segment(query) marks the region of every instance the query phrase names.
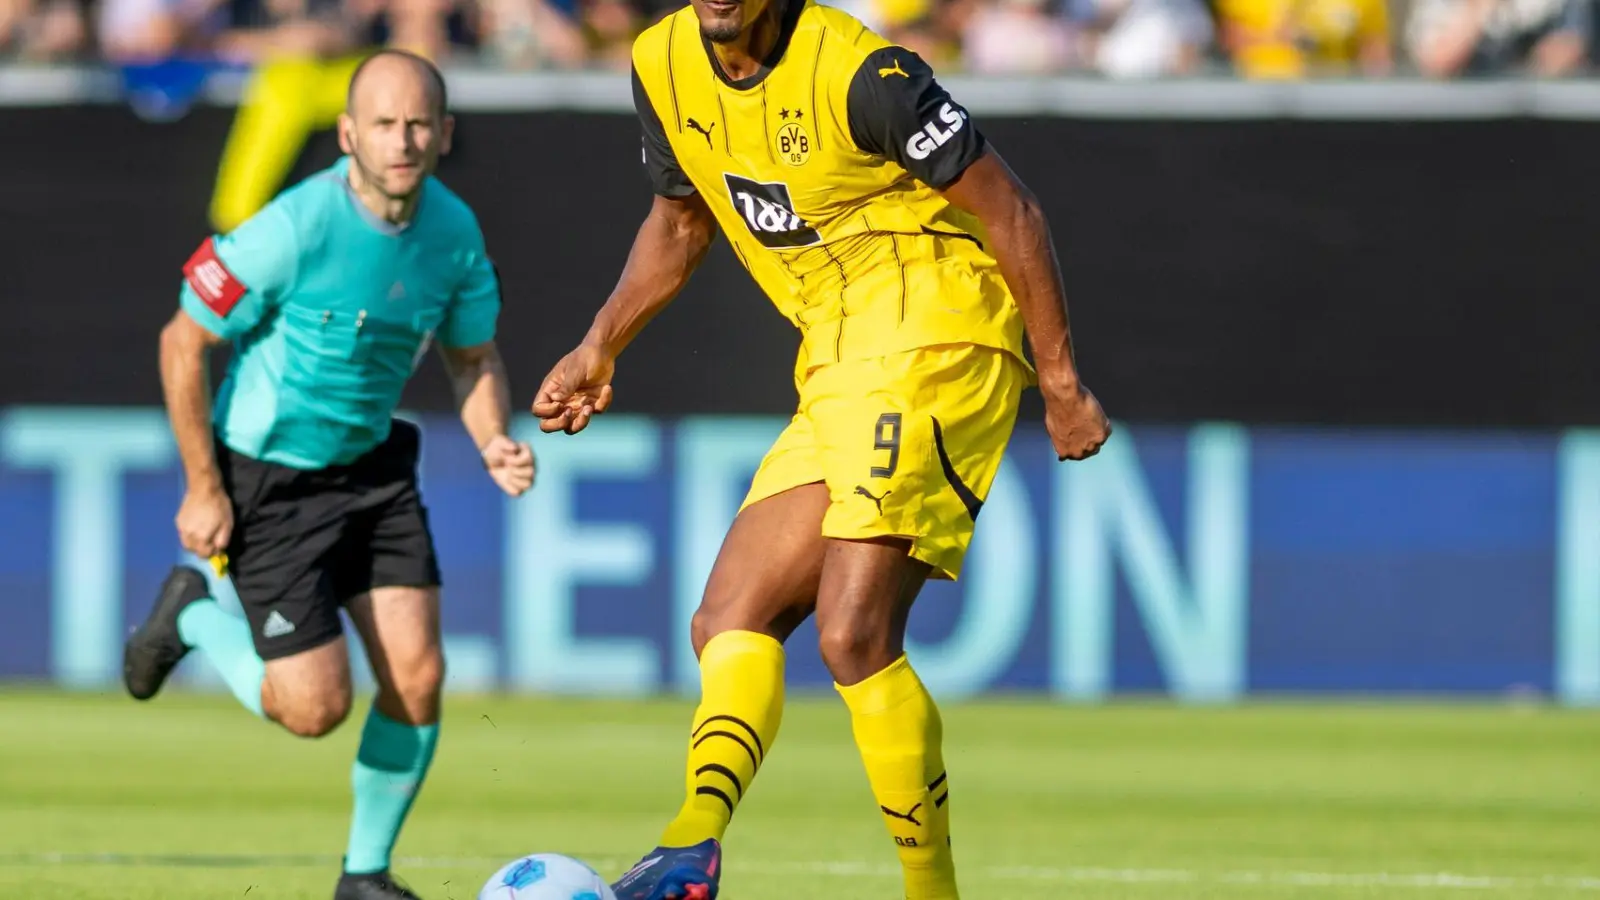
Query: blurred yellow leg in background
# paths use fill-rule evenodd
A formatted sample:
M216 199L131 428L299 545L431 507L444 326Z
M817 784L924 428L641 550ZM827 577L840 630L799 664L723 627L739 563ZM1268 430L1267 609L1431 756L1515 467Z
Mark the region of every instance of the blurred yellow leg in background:
M333 127L344 106L348 82L361 56L351 56L330 60L288 57L266 61L249 78L221 157L210 211L211 225L219 232L229 232L267 204L280 190L312 134Z

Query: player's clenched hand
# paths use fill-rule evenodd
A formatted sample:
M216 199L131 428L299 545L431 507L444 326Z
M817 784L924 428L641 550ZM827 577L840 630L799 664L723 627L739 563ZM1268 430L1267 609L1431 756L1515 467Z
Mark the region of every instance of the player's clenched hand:
M234 522L232 504L228 496L219 488L187 490L175 520L182 546L202 559L207 559L224 551L228 547Z
M535 478L535 459L530 446L526 443L519 443L504 435L498 435L491 439L481 451L484 464L492 480L509 496L518 497L531 487Z
M614 358L600 347L585 343L570 353L557 364L544 381L531 410L541 421L541 429L545 432L564 431L569 434L576 434L586 426L593 415L603 413L610 404L612 397L611 381L615 365Z
M1045 401L1046 427L1059 460L1081 460L1095 455L1110 436L1112 429L1108 419L1094 395L1075 378L1053 378L1046 372L1041 372L1040 389Z

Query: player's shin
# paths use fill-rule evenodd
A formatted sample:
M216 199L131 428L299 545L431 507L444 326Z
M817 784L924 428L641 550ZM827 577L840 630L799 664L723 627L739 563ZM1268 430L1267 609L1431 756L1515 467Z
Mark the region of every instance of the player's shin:
M439 724L416 726L393 721L374 706L368 715L351 775L354 803L345 868L350 874L388 871L392 851L405 820L432 762L439 735Z
M854 685L836 687L850 709L854 736L874 794L889 831L895 841L905 874L906 900L956 900L958 896L952 852L949 843L949 784L942 757L942 723L935 703L903 654L895 663Z
M198 649L205 655L243 706L257 716L263 716L262 689L266 666L255 651L248 623L243 618L226 613L213 599L194 601L184 608L177 620L179 635L185 645Z
M784 653L781 643L767 635L745 631L727 631L712 637L701 653L702 698L694 716L687 762L686 799L678 814L664 832L662 846L687 848L713 837L720 841L740 800L749 789L767 753L771 751L780 726L784 701Z

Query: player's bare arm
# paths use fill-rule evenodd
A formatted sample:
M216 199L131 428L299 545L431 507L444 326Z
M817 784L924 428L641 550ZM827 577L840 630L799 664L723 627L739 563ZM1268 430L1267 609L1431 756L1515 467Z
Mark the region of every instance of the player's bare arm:
M697 193L679 197L657 196L637 235L619 281L580 346L561 360L543 382L532 409L545 432L563 431L573 435L585 428L592 415L604 412L612 400L611 382L617 358L646 325L676 297L705 256L717 233L712 213Z
M851 133L859 149L895 162L920 181L940 191L952 205L978 218L988 236L984 249L992 254L1021 314L1034 355L1047 411L1046 423L1059 459L1082 459L1094 454L1109 436L1109 425L1096 399L1080 382L1074 357L1059 266L1042 208L982 135L965 110L940 86L926 62L905 48L892 45L870 53L855 72L849 88L848 114Z
M531 487L535 476L535 460L529 445L512 440L508 435L510 413L509 382L503 361L493 341L469 347L440 346L440 354L451 381L463 426L479 449L486 468L496 484L510 496L519 496Z
M1038 201L991 147L942 192L953 204L973 214L983 223L991 249L1024 320L1046 406L1046 425L1059 458L1078 460L1094 455L1110 436L1111 427L1097 400L1082 383L1076 367L1060 269L1046 218Z
M215 454L212 424L212 402L209 368L209 352L224 340L208 331L180 309L163 329L160 338L160 371L166 407L185 473L185 494L175 521L183 547L203 558L209 558L227 549L233 525L233 507L224 489Z

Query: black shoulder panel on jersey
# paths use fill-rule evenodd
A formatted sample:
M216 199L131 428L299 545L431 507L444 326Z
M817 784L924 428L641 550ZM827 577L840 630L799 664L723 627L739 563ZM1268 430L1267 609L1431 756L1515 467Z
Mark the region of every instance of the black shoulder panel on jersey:
M662 123L645 90L637 71L633 70L631 75L634 104L642 129L643 158L654 192L664 197L681 197L694 194L696 189L681 169L669 142Z
M898 163L918 179L938 189L948 186L984 152L985 141L966 111L938 84L930 68L918 55L899 46L889 46L869 54L855 74L848 91L847 110L850 133L859 149Z

